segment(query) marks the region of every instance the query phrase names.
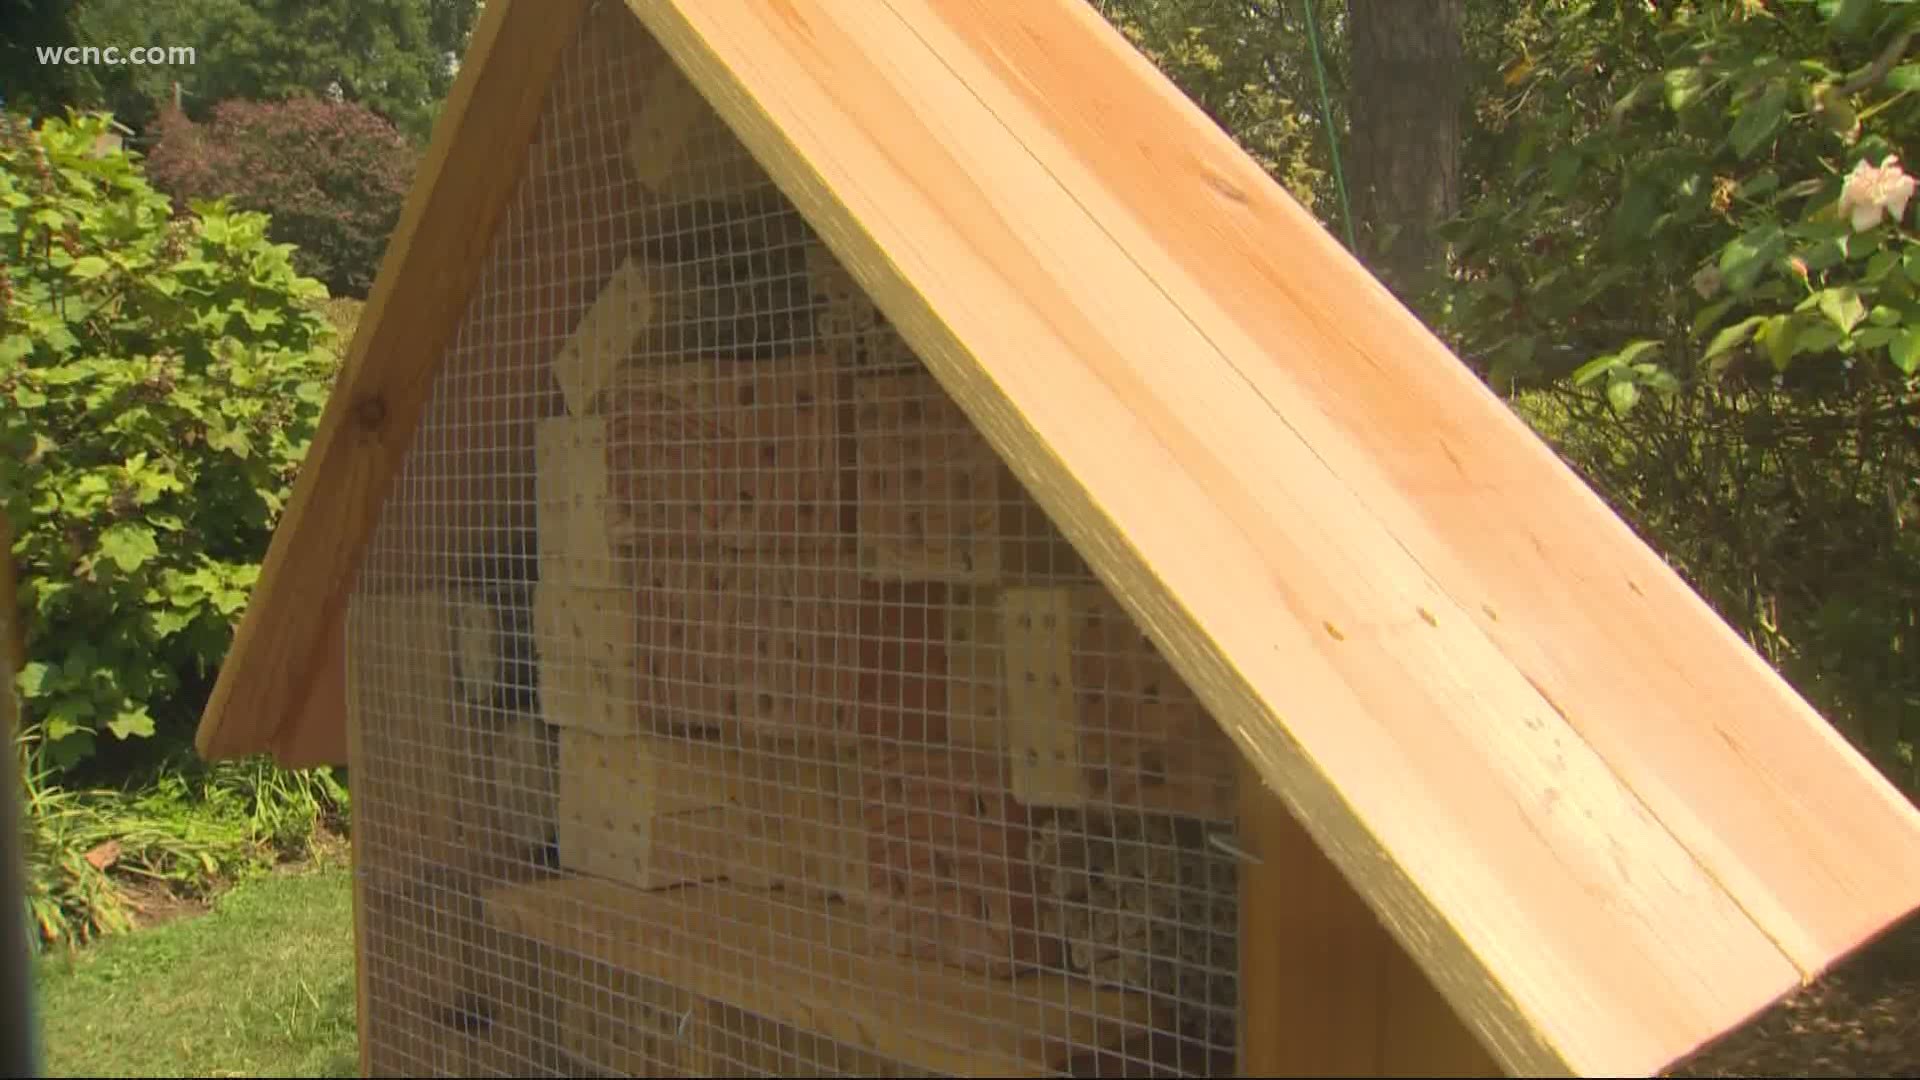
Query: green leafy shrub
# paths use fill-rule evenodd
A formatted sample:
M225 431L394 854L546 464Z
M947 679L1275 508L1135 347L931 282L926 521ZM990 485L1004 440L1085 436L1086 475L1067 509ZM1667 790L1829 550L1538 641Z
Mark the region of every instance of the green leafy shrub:
M13 117L0 117L0 506L14 525L29 659L18 680L26 713L42 726L47 762L61 769L92 755L103 735L123 740L192 727L246 599L337 369L336 335L317 307L326 290L294 272L289 247L267 241L268 218L205 202L178 219L127 153L92 153L103 117L47 120L35 131Z
M208 764L184 749L118 787L75 788L59 784L58 770L44 764L42 730L37 727L21 734L18 749L23 760L28 906L41 946L76 946L132 927L132 915L122 885L140 880L183 898L205 898L221 886L260 872L282 860L314 857L323 834L345 835L350 805L348 792L329 767L289 772L260 757Z
M1876 198L1863 172L1920 149L1900 142L1920 130L1920 65L1905 60L1920 23L1920 5L1879 0L1706 0L1671 4L1560 2L1541 6L1530 36L1480 101L1464 209L1449 229L1458 254L1451 281L1426 304L1434 325L1500 389L1518 394L1522 413L1774 664L1895 781L1920 794L1920 668L1911 663L1920 623L1920 260L1903 180L1890 173Z

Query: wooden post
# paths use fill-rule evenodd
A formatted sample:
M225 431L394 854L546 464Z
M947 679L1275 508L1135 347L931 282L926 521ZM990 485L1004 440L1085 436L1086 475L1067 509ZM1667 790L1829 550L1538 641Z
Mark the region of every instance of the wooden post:
M1240 782L1240 845L1254 858L1241 866L1241 1011L1238 1075L1250 1077L1297 1076L1498 1076L1504 1073L1305 830L1250 765L1243 761Z

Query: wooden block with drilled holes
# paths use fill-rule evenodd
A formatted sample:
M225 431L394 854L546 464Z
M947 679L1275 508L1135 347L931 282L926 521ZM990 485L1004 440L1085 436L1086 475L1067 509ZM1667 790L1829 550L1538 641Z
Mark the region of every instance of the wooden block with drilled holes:
M724 800L698 788L699 770L689 767L673 768L670 793L659 784L662 752L670 761L695 757L692 747L662 747L661 740L632 736L603 736L591 732L561 731L558 827L558 855L562 867L651 890L723 877L734 843L728 825Z
M729 880L742 885L765 888L775 886L808 894L834 896L862 905L869 897L868 844L855 778L859 751L830 741L759 745L739 754L739 766L733 771L727 823L734 845L728 867Z
M723 201L734 199L771 183L751 155L675 64L665 62L648 81L627 135L626 148L630 173L657 198L671 202L691 200Z
M997 594L984 590L957 590L945 610L948 722L948 736L953 744L985 748L1005 746L1005 666Z
M1238 751L1195 694L1109 592L1095 585L1073 590L1071 671L1080 754L1087 771L1088 798L1117 806L1155 810L1215 820L1229 820L1234 816Z
M1019 587L1006 589L1000 596L1000 623L1007 709L1005 732L1013 795L1029 806L1077 807L1085 802L1089 787L1082 757L1072 676L1073 590L1067 587Z
M663 732L710 728L729 735L745 729L789 736L810 732L836 732L847 728L857 705L856 634L859 627L859 582L849 569L828 557L805 564L743 563L737 553L713 548L645 560L636 572L640 697L651 729Z
M859 901L867 890L867 843L853 779L857 750L829 740L751 741L748 748L700 739L666 736L617 737L565 730L561 733L560 858L564 867L649 889L725 877L738 885L759 888L779 887Z
M535 489L540 582L578 586L610 586L620 581L620 569L607 535L609 507L606 462L606 423L599 417L556 417L535 421Z
M550 365L570 413L580 417L594 411L600 393L656 318L656 283L643 262L630 257L615 270Z
M738 596L726 655L731 659L741 726L761 732L790 737L813 733L840 733L849 730L859 700L856 636L861 627L860 581L842 561L834 560L812 565L757 565L742 576L747 588Z
M858 705L853 720L861 737L925 745L945 745L949 739L947 656L947 586L937 583L889 583L861 582L856 656Z
M640 561L635 568L636 676L644 727L657 732L712 729L733 723L739 712L739 692L730 660L737 599L744 587L740 567L731 552L717 548L666 552Z
M1004 977L1027 965L1055 960L1052 949L1038 933L1028 853L1029 821L1026 810L1011 796L1008 762L993 750L945 750L867 743L860 750L860 798L865 824L873 921L894 953L942 961L973 972Z
M835 445L837 384L830 358L794 357L766 363L717 360L663 367L630 368L620 373L608 394L608 456L610 485L619 506L610 527L615 542L649 550L663 537L780 554L830 544L839 537L839 464Z
M1002 466L998 456L930 373L866 377L855 381L860 568L875 578L980 583L993 582L1000 573L999 475Z
M580 586L544 581L534 589L534 625L543 719L557 727L630 734L638 729L638 692L632 592L629 588Z

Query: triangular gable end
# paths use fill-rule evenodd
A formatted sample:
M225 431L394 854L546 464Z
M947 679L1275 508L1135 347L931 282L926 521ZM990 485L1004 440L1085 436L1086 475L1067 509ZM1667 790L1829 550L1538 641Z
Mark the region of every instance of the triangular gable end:
M532 355L577 337L625 263L582 263L596 230L624 230L628 242L692 233L621 202L615 191L518 194L518 221L564 246L499 279L519 300L475 296L499 220L520 179L501 163L636 145L681 146L714 111L804 218L1264 777L1509 1070L1613 1074L1659 1070L1819 972L1920 903L1920 822L1910 807L1321 229L1084 4L884 1L869 5L629 1L631 10L684 76L635 90L644 107L614 136L564 131L565 94L540 104L583 6L494 3L438 137L201 734L214 757L260 749L281 716L280 746L321 745L340 722L341 619L348 581L453 576L465 536L533 526L536 419L607 368ZM363 550L397 476L393 497L427 507ZM495 372L448 381L463 351L514 354ZM432 389L435 420L413 437Z

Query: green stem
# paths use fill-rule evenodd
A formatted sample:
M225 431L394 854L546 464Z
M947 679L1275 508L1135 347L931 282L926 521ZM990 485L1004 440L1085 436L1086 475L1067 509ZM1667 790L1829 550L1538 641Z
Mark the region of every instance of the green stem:
M1308 36L1320 92L1324 124L1326 129L1336 189L1339 197L1347 244L1351 252L1357 255L1358 250L1348 192L1344 178L1337 134L1334 125L1325 67L1322 58L1312 0L1301 0L1305 11Z

